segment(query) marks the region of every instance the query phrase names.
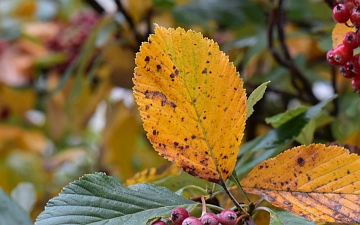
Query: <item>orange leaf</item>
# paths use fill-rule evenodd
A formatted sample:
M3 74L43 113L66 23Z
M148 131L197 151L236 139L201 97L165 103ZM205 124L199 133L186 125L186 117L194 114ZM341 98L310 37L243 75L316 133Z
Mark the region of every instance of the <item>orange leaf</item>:
M288 150L274 158L265 161L255 167L241 183L246 192L261 195L275 206L283 208L293 213L304 217L309 220L319 222L346 223L360 223L360 157L355 154L351 154L344 148L336 146L326 146L322 144L313 144L308 146L301 146Z
M191 30L187 32L180 28L176 29L157 27L154 35L150 36L148 42L143 43L136 57L136 61L134 94L144 123L144 128L147 132L147 137L160 155L175 163L194 176L217 183L227 180L234 168L239 147L243 134L247 109L246 104L246 94L243 88L243 83L233 65L214 42Z
M334 28L332 32L332 37L333 45L332 43L333 48L337 47L338 45L342 44L342 40L344 35L348 32L350 31L354 31L355 33L355 28L351 27L349 27L344 24L337 23Z

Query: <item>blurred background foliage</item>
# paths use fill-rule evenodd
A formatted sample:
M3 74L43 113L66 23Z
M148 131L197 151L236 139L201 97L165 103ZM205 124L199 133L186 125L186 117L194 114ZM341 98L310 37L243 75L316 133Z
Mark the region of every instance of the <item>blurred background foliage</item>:
M108 0L104 1L86 0L82 1L62 0L0 0L0 186L6 193L20 193L35 201L24 207L33 219L42 211L46 202L52 197L58 194L62 187L86 173L103 171L127 185L137 182L147 181L168 187L174 191L189 184L207 185L201 181L184 174L177 168L158 156L147 141L131 91L135 55L141 44L153 30L155 23L167 27L182 27L202 32L204 36L214 39L234 63L244 80L248 95L263 82L270 81L265 96L255 107L255 111L247 122L244 143L275 129L274 119L265 119L294 108L292 118L314 105L336 93L338 97L306 124L306 130L281 149L294 145L315 142L329 143L336 142L355 149L360 143L359 96L353 93L349 80L345 80L326 62L325 55L327 50L331 49L331 32L334 26L331 8L322 0L148 0ZM261 214L258 220L259 225L266 220Z

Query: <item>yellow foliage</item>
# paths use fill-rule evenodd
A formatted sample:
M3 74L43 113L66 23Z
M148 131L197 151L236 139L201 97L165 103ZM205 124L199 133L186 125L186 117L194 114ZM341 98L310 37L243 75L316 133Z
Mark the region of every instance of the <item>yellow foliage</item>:
M132 185L138 183L142 183L146 182L149 183L167 177L171 175L175 175L179 174L182 170L175 164L164 164L157 168L149 168L137 173L131 178L125 181L124 185L127 186Z
M256 166L241 183L245 191L251 193L260 195L276 206L287 210L295 214L305 217L306 219L319 222L356 223L360 222L360 207L359 203L360 185L360 157L355 154L349 154L348 150L337 146L327 146L320 144L314 144L307 146L301 146L288 150L274 158L265 161Z
M344 34L350 31L355 31L355 28L346 26L346 25L341 23L337 23L334 28L332 32L332 44L333 48L334 48L340 44L342 44L342 41Z
M187 172L197 177L217 183L227 180L234 168L237 155L243 134L247 109L246 104L246 94L243 88L243 83L233 65L214 42L193 31L186 31L180 28L176 29L157 27L154 35L150 36L148 42L144 42L136 56L136 65L134 83L134 93L144 124L144 128L147 132L147 137L161 156L175 162Z

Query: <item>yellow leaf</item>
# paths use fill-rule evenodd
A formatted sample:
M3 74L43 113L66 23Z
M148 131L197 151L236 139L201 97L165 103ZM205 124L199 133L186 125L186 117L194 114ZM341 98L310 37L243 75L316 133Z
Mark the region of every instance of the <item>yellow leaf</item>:
M346 33L350 31L354 31L355 33L355 28L349 27L344 24L337 23L334 28L332 32L332 39L333 45L332 43L333 48L337 47L340 44L342 44L342 39L345 34Z
M135 173L133 164L134 150L136 147L136 143L138 131L139 127L135 117L130 110L126 109L122 102L120 102L112 108L115 108L108 119L108 122L104 132L104 147L102 160L102 164L110 167L113 173L116 171L120 174L123 179L126 179L130 177Z
M336 146L326 146L322 144L313 144L308 146L301 146L288 150L274 158L265 161L255 167L241 183L246 192L260 195L276 206L283 208L293 213L304 217L309 220L318 222L345 223L360 223L360 157L355 154L351 154L344 148Z
M167 177L171 175L175 175L179 174L182 170L178 167L177 168L176 164L168 163L169 164L164 164L157 168L148 168L142 171L135 174L132 178L128 179L125 181L124 186L127 186L139 183L148 182L152 182Z
M159 154L170 161L174 161L187 172L194 176L217 183L227 180L234 168L237 155L243 134L247 109L246 104L246 94L243 88L243 83L233 65L214 42L193 31L186 31L180 28L176 29L157 27L154 35L150 36L148 42L144 42L136 56L136 65L134 83L134 93L148 138Z

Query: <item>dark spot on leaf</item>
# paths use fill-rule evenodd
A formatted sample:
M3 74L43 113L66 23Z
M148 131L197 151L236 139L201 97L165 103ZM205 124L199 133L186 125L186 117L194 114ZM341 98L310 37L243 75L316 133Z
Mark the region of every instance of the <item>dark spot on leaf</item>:
M237 89L238 88L234 88L235 92Z
M159 70L162 68L160 64L159 64L156 66L158 71Z
M347 170L347 174L350 174L350 172L351 171Z
M177 69L175 69L175 75L178 75L179 74L179 70Z
M175 103L171 102L171 106L175 109L177 107Z
M150 57L148 56L146 56L144 61L149 62L150 61Z
M209 61L206 61L206 63L209 63Z
M203 68L205 69L202 71L202 74L207 74L207 68Z
M174 142L174 146L176 147L180 144L178 142Z
M184 138L185 143L188 139L186 138Z
M262 164L260 167L259 165L259 169L262 169L263 168Z
M175 74L173 73L171 73L170 76L170 78L173 78L171 79L175 78Z
M191 139L195 139L196 137L197 136L193 135L192 134Z
M145 110L147 110L151 107L149 105L145 105Z
M306 175L308 179L309 182L311 179L311 178L307 173ZM329 182L331 182L330 180Z
M160 133L158 131L154 130L153 131L153 135L158 135Z
M203 119L204 120L207 118L204 116Z
M181 121L184 122L184 117L183 118L182 116Z
M301 167L305 165L305 160L301 157L300 156L297 160L298 165Z
M213 54L210 52L208 52L209 57L211 55Z

